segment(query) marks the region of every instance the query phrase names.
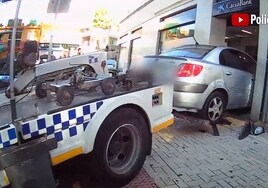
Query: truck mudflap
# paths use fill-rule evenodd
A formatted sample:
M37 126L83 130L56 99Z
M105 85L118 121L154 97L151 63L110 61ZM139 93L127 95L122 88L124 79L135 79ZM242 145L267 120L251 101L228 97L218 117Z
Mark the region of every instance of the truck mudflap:
M50 156L49 151L57 147L57 143L55 139L49 139L41 138L16 146L10 147L1 151L0 154L0 187L4 187L11 184L12 188L30 187L35 188L45 188L49 187L52 188L56 187L55 181L52 173Z
M8 147L17 143L18 143L18 137L17 139L16 129L14 125L12 124L5 124L7 125L0 126L0 149Z

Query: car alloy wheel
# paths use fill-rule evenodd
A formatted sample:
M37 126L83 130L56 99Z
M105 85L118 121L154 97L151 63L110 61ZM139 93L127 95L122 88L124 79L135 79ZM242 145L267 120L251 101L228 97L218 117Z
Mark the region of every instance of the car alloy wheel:
M208 112L208 116L211 121L215 121L220 118L223 112L223 102L220 97L216 97L212 99L209 104Z

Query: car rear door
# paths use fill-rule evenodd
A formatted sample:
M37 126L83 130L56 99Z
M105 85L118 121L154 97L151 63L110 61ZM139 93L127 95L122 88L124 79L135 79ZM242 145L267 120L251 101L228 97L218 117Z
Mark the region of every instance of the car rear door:
M246 54L234 49L224 49L220 54L219 59L222 66L223 74L224 81L229 93L228 104L230 108L236 108L247 107L251 101L251 96L252 96L254 76L256 68L256 62Z

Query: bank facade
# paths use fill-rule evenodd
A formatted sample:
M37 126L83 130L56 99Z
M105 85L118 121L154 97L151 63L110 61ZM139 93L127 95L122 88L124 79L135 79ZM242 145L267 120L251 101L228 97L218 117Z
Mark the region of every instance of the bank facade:
M253 23L248 26L234 27L232 24L232 15L235 13L243 13L257 17L266 16L268 9L268 0L171 0L167 1L159 0L145 0L143 4L127 15L120 23L120 29L119 44L121 48L119 63L119 68L126 69L140 62L144 55L158 54L166 50L186 44L194 44L195 40L202 44L221 45L234 47L243 50L252 56L257 62L257 66L251 114L250 118L254 121L260 120L264 122L268 122L268 93L267 70L268 31L268 24L258 25L257 23Z

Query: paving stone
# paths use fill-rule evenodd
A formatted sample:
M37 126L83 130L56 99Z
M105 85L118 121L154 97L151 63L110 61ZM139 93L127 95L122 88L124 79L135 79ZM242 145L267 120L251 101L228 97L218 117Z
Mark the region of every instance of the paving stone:
M227 181L222 180L218 180L217 183L223 187L226 188L232 188L232 186L229 186L231 185L226 182Z
M188 182L193 180L189 177L191 176L189 176L185 173L183 174L178 174L178 176L179 176L182 181L183 179L183 182Z
M230 183L238 180L240 179L236 176L230 176L230 177L223 179L228 183Z
M235 181L228 183L233 187L238 187L240 185L236 182Z
M202 179L197 175L191 175L190 178L195 181L196 180Z
M188 185L191 187L201 185L205 183L202 179L197 179L199 180L195 180L193 181L187 182L187 186Z
M210 183L202 184L199 186L202 188L213 188L219 185L220 184L218 184L215 182L208 182Z
M178 186L174 183L175 182L171 180L167 180L163 182L166 184L164 185L169 186L173 186L173 185L177 187Z
M203 180L203 181L207 183L211 181L212 179L204 173L201 173L197 175Z
M215 180L219 180L223 179L227 177L225 174L218 174L220 175L216 175L211 177L213 181L214 180L215 182Z
M153 179L157 185L157 186L161 187L166 186L164 182L165 181L163 181L159 178L153 178Z
M163 169L163 170L166 174L171 175L176 175L176 174L172 169L167 166L161 168Z
M202 171L208 176L214 176L215 174L213 172L206 168L202 168L201 171Z
M179 178L178 178L173 180L176 185L180 188L187 188L188 186L189 185L184 182Z
M178 186L176 185L171 185L167 186L163 186L162 188L178 188Z
M166 187L171 188L175 187L190 188L201 187L205 188L216 187L222 187L226 188L233 187L253 187L268 188L268 132L259 136L249 136L243 140L238 140L237 137L242 126L241 122L228 125L218 126L220 136L216 137L210 134L211 126L198 126L197 123L190 123L186 121L181 122L181 119L175 117L175 125L169 127L154 135L153 138L153 151L151 156L147 157L144 168L147 172L155 181L159 188ZM209 132L204 133L200 132L200 128Z
M249 184L246 182L240 179L240 180L235 181L240 185L238 186L245 187L249 187Z
M251 187L263 187L263 186L265 183L261 180L254 180L256 181L252 181L249 183Z

